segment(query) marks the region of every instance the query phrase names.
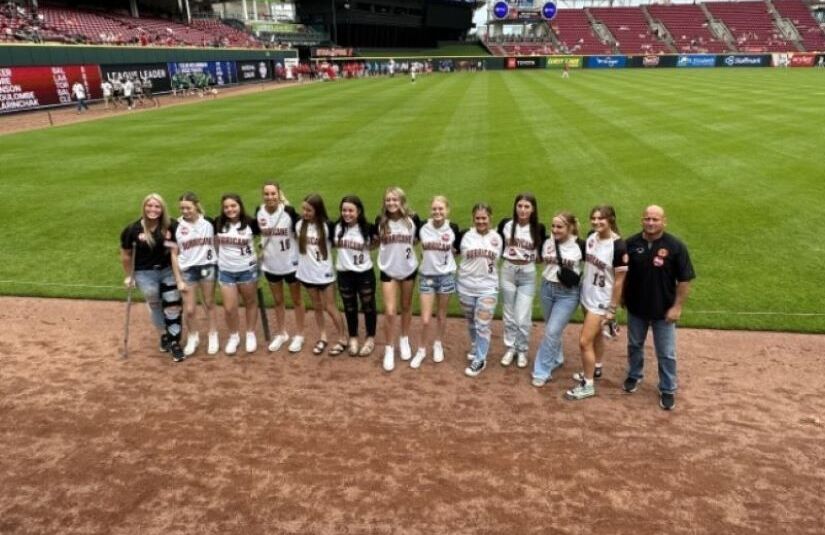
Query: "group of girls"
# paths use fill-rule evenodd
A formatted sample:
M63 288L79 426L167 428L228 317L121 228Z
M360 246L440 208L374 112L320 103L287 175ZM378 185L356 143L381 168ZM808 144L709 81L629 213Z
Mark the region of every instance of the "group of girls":
M380 213L370 224L361 199L352 194L340 199L336 221L331 220L320 194L306 195L297 213L276 182L267 182L262 189L262 204L249 215L239 195L223 194L220 212L214 221L207 218L195 193L186 193L179 198L180 218L172 220L163 199L153 193L144 199L141 218L121 233L121 256L128 286L136 284L144 294L161 337L161 348L179 361L196 352L200 344L200 327L196 312L199 292L208 323L207 353L214 356L219 350L214 294L216 280L220 287L228 332L223 352L234 356L241 343L239 303L243 300L246 332L243 341L247 354L258 350L255 328L258 320L257 282L262 271L274 300L275 334L267 349L299 353L305 345L305 315L301 287L309 294L318 330L312 349L313 354L368 356L374 351L377 326L376 280L371 253L375 248L384 305L384 371L393 371L397 354L413 368L421 367L431 347L433 362L444 360L443 342L449 297L456 292L468 326L470 346L465 374L474 378L485 369L490 348L491 325L501 289L505 350L500 363L527 368L537 263L543 263L540 296L546 331L534 359L533 384L540 388L563 363L562 333L580 302L585 313L580 339L582 371L574 374L575 386L566 392L568 399L583 399L595 394L594 379L600 377L604 326L613 323L627 265L627 252L617 230L615 210L607 205L594 207L590 214L592 232L583 241L575 215L561 211L552 218L550 235L539 221L537 201L529 192L516 195L511 216L494 226L491 206L479 202L472 208L472 225L462 232L450 218L450 203L442 195L431 199L429 217L423 221L409 208L404 191L394 186L386 189ZM422 326L416 353L411 352L412 295L418 278ZM285 293L288 288L293 305L295 331L290 335L286 329ZM181 348L181 311L186 325L186 344ZM364 315L365 339L359 337L359 311ZM343 318L336 305L336 285L343 304ZM334 339L328 337L327 318L335 331Z

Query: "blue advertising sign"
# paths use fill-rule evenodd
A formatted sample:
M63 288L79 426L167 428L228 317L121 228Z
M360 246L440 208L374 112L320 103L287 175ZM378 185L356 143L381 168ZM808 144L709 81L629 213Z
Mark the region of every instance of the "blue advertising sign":
M682 68L699 68L714 67L716 64L716 56L712 55L679 55L675 66Z
M734 67L761 67L770 65L770 56L752 55L727 55L723 56L719 56L717 66Z
M205 62L192 62L168 63L169 74L172 79L174 88L176 81L182 82L184 78L191 78L186 82L195 82L197 86L208 79L208 85L217 85L219 86L237 83L236 69L234 61L209 61Z
M494 6L493 10L494 16L500 19L506 18L509 12L509 5L503 1L498 1Z
M587 58L587 68L624 68L627 64L627 60L626 56L591 56Z
M553 2L546 2L542 8L542 14L545 19L550 20L554 18L557 12L557 5Z

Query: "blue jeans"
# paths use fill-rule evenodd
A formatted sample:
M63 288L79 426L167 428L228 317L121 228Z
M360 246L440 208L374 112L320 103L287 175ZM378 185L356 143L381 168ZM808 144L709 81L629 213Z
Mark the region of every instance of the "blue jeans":
M505 346L518 352L527 352L532 324L532 307L535 290L535 264L517 265L504 260L501 267L500 279L503 309L504 339Z
M179 340L181 332L181 321L182 307L181 298L171 266L160 270L136 270L134 276L136 285L143 295L150 312L153 325L160 330L165 330L166 334L173 340Z
M667 393L674 393L677 389L676 336L676 324L663 320L648 320L628 313L628 377L640 380L644 377L644 344L649 327L652 328L654 345L658 363L659 387L660 392Z
M543 278L542 282L540 298L546 324L543 338L536 355L532 377L541 380L549 380L553 371L564 363L562 343L563 332L579 304L580 287L567 288L560 283L552 283Z
M468 322L468 330L470 341L474 350L475 360L482 361L486 360L489 349L491 337L491 326L497 302L497 294L493 294L480 296L470 296L459 293L459 299L464 315Z

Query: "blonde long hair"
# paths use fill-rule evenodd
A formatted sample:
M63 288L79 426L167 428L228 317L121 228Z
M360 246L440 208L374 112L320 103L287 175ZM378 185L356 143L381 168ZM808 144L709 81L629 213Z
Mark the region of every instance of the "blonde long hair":
M147 203L152 200L156 201L161 205L162 211L159 224L159 232L164 237L171 224L168 207L164 199L158 193L149 193L143 200L141 207L141 216L140 221L146 242L150 248L154 248L156 244L153 234L148 228L145 216L145 208Z
M407 203L407 198L404 190L396 186L391 186L386 189L382 200L382 208L379 223L379 235L386 236L389 232L389 227L388 223L390 219L386 207L386 197L391 194L396 195L399 199L399 213L404 223L409 227L413 226L408 218L416 214L409 207Z

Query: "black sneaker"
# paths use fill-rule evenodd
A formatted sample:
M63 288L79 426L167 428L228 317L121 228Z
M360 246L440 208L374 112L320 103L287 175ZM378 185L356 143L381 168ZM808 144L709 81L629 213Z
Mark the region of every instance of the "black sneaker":
M672 393L666 393L662 392L660 396L660 407L665 410L670 411L674 410L676 404L675 399L675 395Z
M177 341L172 341L168 346L169 350L172 355L173 361L177 363L182 361L186 358L183 350L180 345Z
M475 377L479 375L486 367L486 359L482 361L477 360L473 360L465 370L465 375L471 377Z
M159 346L159 351L164 353L169 352L169 350L170 338L168 334L163 334L160 339Z
M642 379L631 378L633 377L627 377L624 382L623 386L623 390L628 393L634 393L637 389Z

